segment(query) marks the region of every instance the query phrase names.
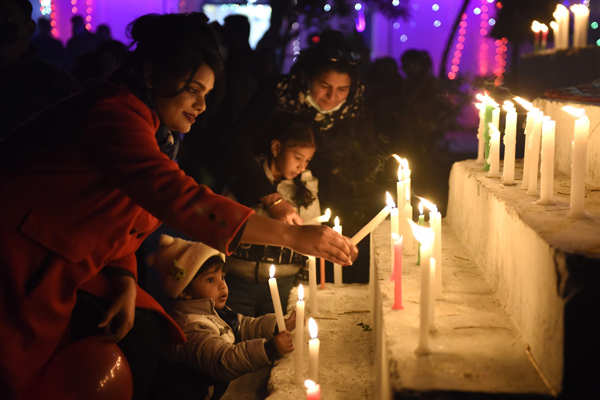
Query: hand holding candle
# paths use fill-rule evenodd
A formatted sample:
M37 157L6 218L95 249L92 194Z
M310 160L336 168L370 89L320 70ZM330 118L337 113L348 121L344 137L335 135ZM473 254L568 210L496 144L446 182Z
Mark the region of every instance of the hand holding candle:
M278 327L280 333L286 331L286 327L283 315L281 303L277 283L275 277L275 267L272 263L269 270L270 278L268 281L269 286Z
M319 381L319 355L320 341L318 338L318 327L314 319L311 317L308 321L308 325L309 333L311 338L309 341L309 378L317 382Z

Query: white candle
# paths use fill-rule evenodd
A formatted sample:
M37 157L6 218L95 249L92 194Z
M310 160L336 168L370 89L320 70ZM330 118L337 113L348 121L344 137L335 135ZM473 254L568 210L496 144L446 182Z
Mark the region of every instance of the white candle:
M309 341L309 378L317 383L319 380L319 353L320 341L318 338L318 327L314 319L311 317L308 321L308 325L309 333L311 338Z
M502 179L502 183L506 185L510 185L514 184L515 160L516 134L517 114L513 102L505 101L504 106L506 113L504 140L505 151L504 156L504 161Z
M432 297L430 261L432 253L433 237L433 229L418 225L410 221L411 228L415 236L421 245L421 256L422 260L421 273L420 313L419 343L415 353L419 355L430 354L429 340L429 336L431 317Z
M534 109L534 122L532 130L527 134L531 135L530 142L530 152L529 156L530 160L528 174L528 184L527 193L531 195L536 195L537 193L539 166L540 153L541 133L543 114L539 109Z
M479 122L477 134L478 142L478 149L476 162L479 164L484 164L484 147L485 141L484 137L485 123L485 103L479 102L474 104L478 110Z
M316 384L313 380L307 379L304 383L306 389L306 393L307 395L306 400L320 400L320 385Z
M331 216L331 212L330 208L327 208L324 213L324 214L314 218L310 220L305 224L309 225L313 225L328 222Z
M296 313L295 342L294 346L296 351L294 352L295 358L295 368L296 378L299 383L302 383L304 376L303 372L304 358L304 313L305 309L304 294L304 289L302 284L298 284L298 299L296 303Z
M573 43L573 47L585 47L587 44L587 34L589 15L589 8L582 4L574 4L570 6L570 8L574 15L574 28Z
M408 160L406 158L402 158L394 154L393 157L399 162L397 190L398 212L398 222L399 232L404 238L404 246L403 246L405 254L412 255L416 253L416 243L412 235L408 224L407 219L412 219L412 206L410 202L411 198L411 171Z
M554 165L555 143L555 132L556 122L550 119L550 117L544 117L542 129L542 146L541 155L540 178L540 204L551 204L554 190Z
M311 314L315 315L318 313L317 296L316 266L316 258L313 256L308 256L309 283L309 309Z
M270 278L268 281L269 286L271 295L279 332L282 332L286 330L285 320L284 320L280 298L280 297L276 280L274 276L275 274L275 267L272 263L269 270Z
M553 32L554 46L555 50L559 48L558 40L559 41L560 30L559 25L557 21L551 21L550 24L550 26Z
M407 183L406 180L405 164L407 167L407 163L406 159L402 158L395 154L391 156L394 157L398 163L397 178L396 190L397 196L397 205L399 210L403 210L406 202L406 189L405 187Z
M559 49L567 49L569 46L569 21L570 15L568 10L565 6L561 4L557 4L556 8L553 15L557 22L558 26L559 37L554 39L558 42L556 46Z
M441 214L438 210L436 205L427 199L419 197L424 206L429 210L429 225L433 231L433 248L432 256L437 260L437 265L435 277L432 280L432 285L434 289L434 298L440 298L442 290L442 237Z
M386 193L386 199L387 205L370 221L362 228L351 238L351 242L356 245L363 239L373 231L379 224L385 220L391 211L394 203L392 198L388 191Z
M338 285L336 286L342 285L343 281L342 266L339 264L334 263L333 265L334 271L334 285ZM342 225L340 225L340 220L338 216L336 216L334 220L334 225L333 230L340 234L341 236L342 232Z
M430 317L429 326L429 332L433 333L437 331L435 324L435 305L434 296L432 292L436 289L430 291L430 296L429 301L431 305L430 310L429 319ZM435 282L435 278L437 273L436 262L436 258L432 256L429 259L429 267L428 269L430 282Z
M490 168L486 176L493 177L499 177L500 175L499 169L500 159L500 132L494 123L489 123L490 135L490 149L488 161Z
M523 173L521 187L523 189L527 189L528 185L529 170L531 146L531 136L530 132L533 130L535 123L535 109L532 103L520 97L515 97L514 100L524 108L527 110L527 115L524 132L525 138L524 152L523 167Z
M587 163L587 147L589 134L590 122L586 114L584 109L570 106L564 106L563 110L576 117L572 142L571 165L571 179L570 206L569 217L579 218L585 216L584 206L585 188L585 183Z

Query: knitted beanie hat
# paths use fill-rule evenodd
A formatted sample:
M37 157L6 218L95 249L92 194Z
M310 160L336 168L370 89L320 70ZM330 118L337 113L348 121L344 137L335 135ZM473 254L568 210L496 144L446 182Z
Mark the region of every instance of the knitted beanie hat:
M166 295L171 298L177 298L194 278L197 272L210 257L214 256L218 256L225 262L225 255L217 250L202 243L198 242L189 241L167 235L161 235L159 242L159 248L147 258L147 264L155 268L159 273L163 290Z

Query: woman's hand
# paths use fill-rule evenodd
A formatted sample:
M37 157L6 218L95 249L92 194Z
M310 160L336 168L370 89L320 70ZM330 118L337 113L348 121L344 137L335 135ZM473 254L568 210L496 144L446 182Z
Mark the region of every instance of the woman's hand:
M279 220L290 225L303 225L303 221L297 212L294 206L287 201L282 198L279 203L271 207L268 211L270 216L275 219Z
M339 234L332 229L326 226L316 225L306 225L302 226L294 227L293 238L293 245L291 246L294 250L303 254L308 254L324 258L334 263L342 265L351 265L358 255L358 249L348 238Z
M135 280L130 276L121 275L111 277L111 280L114 284L114 292L115 294L103 320L97 326L105 329L105 335L113 338L117 342L124 338L133 327L135 316L135 303L137 290Z
M294 347L291 333L287 331L283 331L285 332L281 332L274 336L274 340L275 346L279 354L283 355L288 353L294 350Z
M295 310L290 313L290 314L285 320L286 330L290 332L294 330L296 326L296 312Z

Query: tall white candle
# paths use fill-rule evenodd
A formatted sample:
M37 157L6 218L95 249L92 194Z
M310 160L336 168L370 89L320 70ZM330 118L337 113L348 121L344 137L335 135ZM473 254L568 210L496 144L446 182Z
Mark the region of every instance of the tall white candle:
M304 379L304 374L303 370L304 362L304 313L305 309L304 294L304 289L302 284L298 284L298 299L296 303L296 323L294 335L295 342L294 345L296 351L294 352L295 362L295 373L297 382L302 383Z
M342 285L343 281L342 266L339 264L334 263L333 265L334 271L334 285ZM334 220L334 228L333 226L334 231L335 231L341 235L342 233L342 225L340 225L340 220L338 216L336 216Z
M429 333L431 325L432 289L430 260L432 255L433 235L433 229L418 225L410 221L411 228L417 240L421 245L421 282L420 305L420 320L419 343L415 353L419 355L430 354L429 339Z
M286 330L285 320L284 320L280 298L280 297L276 280L274 276L275 274L275 267L272 263L269 270L270 278L268 281L269 286L276 318L279 331L280 333Z
M385 220L390 213L392 208L394 204L393 199L389 193L390 192L386 192L386 199L387 205L370 221L362 228L351 238L351 242L356 245L376 228L379 224Z
M411 171L408 160L406 158L402 158L394 154L393 157L397 160L399 165L398 172L397 197L398 205L398 220L399 232L404 238L404 253L408 255L413 255L416 251L416 242L411 234L407 219L412 219L411 190Z
M309 283L309 310L312 315L316 315L318 312L317 295L316 262L316 258L313 256L308 256Z
M437 266L435 275L431 282L434 289L434 298L440 298L442 290L442 231L441 214L438 210L437 206L432 202L424 198L419 197L424 206L429 210L429 225L433 231L433 239L432 256L437 260Z
M523 173L521 187L523 189L527 189L528 185L529 170L531 147L531 136L530 132L534 129L535 121L536 116L535 109L532 103L520 97L514 97L514 100L520 105L527 110L527 114L524 132L525 138L524 152L523 167Z
M567 49L569 46L569 20L570 16L569 11L565 6L561 4L557 4L556 8L553 15L558 24L559 34L558 41L556 37L557 43L557 49Z
M490 168L486 176L493 177L499 177L500 175L499 169L500 161L500 132L497 127L494 123L489 123L490 135L490 149L488 161Z
M406 159L402 158L396 154L391 155L395 158L398 163L397 178L396 190L397 196L397 206L400 211L402 211L405 205L407 196L406 195L406 185L409 183L406 181L410 179L410 171L408 167L408 162Z
M430 297L429 301L431 305L430 310L429 319L430 317L429 326L429 332L436 332L437 330L435 323L435 295L432 293L436 290L432 287L434 289L430 291ZM430 282L435 282L435 277L437 273L436 262L436 258L433 256L429 258L429 266L428 270Z
M550 26L553 32L553 34L554 48L557 49L559 48L559 42L558 44L560 31L559 25L557 21L551 21L550 24Z
M505 146L504 161L502 179L502 183L506 185L510 185L514 184L515 162L516 133L517 117L516 111L512 102L507 101L503 104L506 111L506 115L504 137L504 144Z
M543 114L539 109L535 109L533 130L528 133L531 135L530 142L530 156L529 154L530 161L528 174L528 184L527 193L531 195L536 195L537 193L539 166L540 153L541 131L543 118Z
M308 375L311 380L318 382L319 380L319 355L320 341L318 338L318 327L314 319L311 317L308 321L308 325L309 333L311 338L309 341L309 373Z
M542 146L541 155L540 178L540 204L551 204L554 190L554 165L555 143L555 132L556 122L550 119L550 117L544 117L542 128Z
M573 43L573 47L585 47L587 44L587 35L589 15L589 8L583 4L571 4L570 8L574 15L574 28Z
M477 134L478 142L478 149L476 162L479 164L484 164L484 149L485 141L484 137L485 121L485 103L479 102L474 104L478 110L479 121Z
M584 109L570 106L564 106L563 110L576 117L572 142L571 165L571 179L570 206L569 217L578 218L585 216L584 204L586 171L587 165L587 147L589 134L590 122L586 114Z

